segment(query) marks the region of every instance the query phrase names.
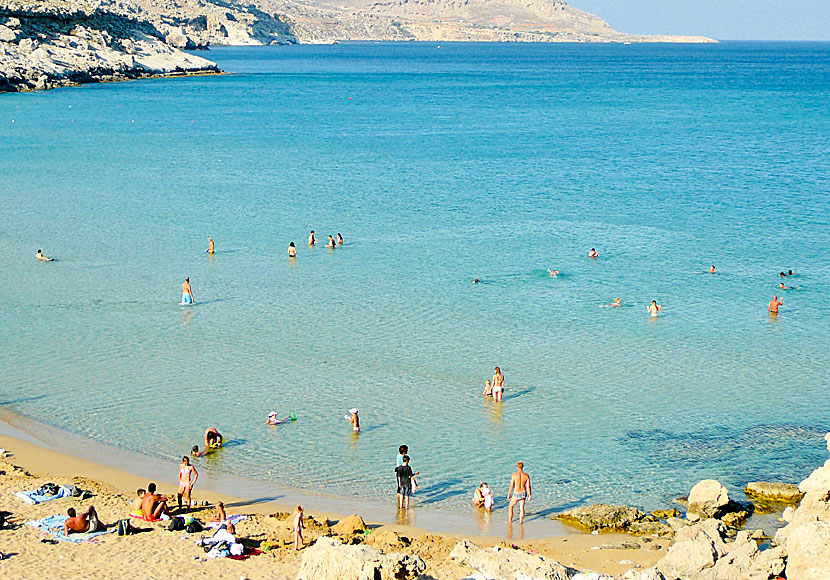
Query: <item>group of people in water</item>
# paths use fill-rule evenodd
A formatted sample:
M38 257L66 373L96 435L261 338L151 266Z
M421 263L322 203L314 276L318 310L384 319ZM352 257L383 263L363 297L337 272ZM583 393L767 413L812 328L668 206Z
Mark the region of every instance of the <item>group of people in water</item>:
M504 382L504 377L500 369L497 365L494 370L494 374L492 378L485 381L485 387L483 393L484 397L493 397L494 402L503 402L503 394L505 389Z

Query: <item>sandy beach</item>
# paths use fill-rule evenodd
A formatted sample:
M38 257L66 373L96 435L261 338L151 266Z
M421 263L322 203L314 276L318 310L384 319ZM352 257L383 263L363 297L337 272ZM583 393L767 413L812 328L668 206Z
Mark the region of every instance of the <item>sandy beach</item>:
M190 534L166 531L166 524L138 522L143 532L125 537L108 534L82 544L41 542L49 536L25 523L65 512L68 507L83 508L93 504L106 524L125 517L136 489L147 485L146 478L49 449L10 436L0 436L0 447L6 449L7 455L0 463L0 511L11 512L12 528L0 530L0 551L8 557L0 563L4 578L115 578L127 573L134 578L214 578L218 579L263 578L294 579L300 567L302 553L293 551L288 517L292 507L289 502L252 503L248 500L195 489L194 496L198 503L224 501L229 514L248 514L248 518L237 525L237 534L248 547L272 548L241 562L222 558L208 560L195 541L211 533ZM525 541L469 537L479 545L516 545L524 550L536 552L578 569L617 574L636 566L651 567L664 553L668 540L655 539L637 550L591 549L600 545L632 539L626 535L574 533L560 537ZM460 536L430 533L426 530L371 521L363 541L385 552L402 552L420 556L427 563L426 578L457 579L469 576L472 570L449 559L449 553L459 540ZM30 506L15 496L15 492L35 489L47 482L75 485L92 493L88 499L65 498ZM336 523L344 517L335 507L330 513L310 512L306 537L307 546L322 535L338 536ZM214 511L213 507L201 506L193 509L195 516L207 521ZM175 485L170 481L158 481L160 493L175 494Z

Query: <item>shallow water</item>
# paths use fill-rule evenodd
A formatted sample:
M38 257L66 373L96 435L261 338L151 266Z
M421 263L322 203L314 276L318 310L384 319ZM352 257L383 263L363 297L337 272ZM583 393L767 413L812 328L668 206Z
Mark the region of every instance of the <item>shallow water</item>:
M346 496L393 501L395 449L406 442L420 475L419 503L465 512L474 485L485 479L503 497L515 460L523 460L534 482L533 512L544 514L583 502L616 501L655 509L710 476L736 489L752 479L799 481L827 457L822 436L830 428L828 382L830 247L830 44L724 44L712 46L557 46L382 44L216 49L208 54L231 75L112 84L0 97L0 328L0 403L7 409L113 445L175 461L213 424L229 438L226 448L196 466ZM495 364L502 367L508 388L502 406L479 395ZM304 244L312 227L320 238L342 231L347 243L334 251ZM275 428L263 424L268 411L296 411L300 420ZM342 416L349 406L359 407L364 432L354 437ZM197 305L178 305L183 276L191 276ZM766 302L783 291L784 305L777 320L766 314ZM794 269L793 290L777 290L781 269ZM659 320L649 320L644 307L653 298L665 308ZM37 247L60 260L46 264L33 260ZM295 264L284 256L290 240L299 248ZM204 254L207 234L216 240L216 256ZM602 308L619 295L625 308ZM719 274L700 274L714 263Z

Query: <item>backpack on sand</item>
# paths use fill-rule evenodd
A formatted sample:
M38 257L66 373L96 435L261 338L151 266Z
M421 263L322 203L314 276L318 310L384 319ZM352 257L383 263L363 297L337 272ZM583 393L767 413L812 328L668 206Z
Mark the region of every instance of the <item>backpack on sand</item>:
M117 521L117 536L124 536L129 535L133 533L133 529L129 519L122 519Z

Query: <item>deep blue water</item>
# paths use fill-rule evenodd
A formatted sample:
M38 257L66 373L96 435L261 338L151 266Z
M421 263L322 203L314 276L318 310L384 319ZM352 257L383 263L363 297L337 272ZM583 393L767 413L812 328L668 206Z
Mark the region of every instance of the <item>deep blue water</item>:
M480 479L504 495L514 461L523 460L535 483L535 512L578 503L610 500L656 508L703 478L716 477L735 490L754 479L799 481L825 458L823 434L830 429L828 381L830 246L830 43L725 43L718 45L500 45L424 43L213 49L207 54L231 75L110 84L0 97L0 400L8 409L111 444L173 460L199 441L205 426L216 425L232 443L203 466L287 485L391 501L396 446L407 442L423 487L416 502L463 510ZM508 389L500 406L479 395L495 364L503 369ZM347 244L333 251L304 244L310 228L321 238L341 231ZM274 428L263 424L268 411L297 411L298 422ZM364 431L354 438L342 415L349 406L359 407ZM190 276L198 305L178 305L183 276ZM785 302L777 319L767 315L767 304L776 292ZM663 305L663 316L650 321L644 308L653 298ZM781 269L796 271L786 290L777 289ZM47 265L34 260L37 248L60 259ZM208 234L217 242L215 257L204 254ZM295 264L285 257L290 240L299 248ZM619 295L625 308L600 308Z

